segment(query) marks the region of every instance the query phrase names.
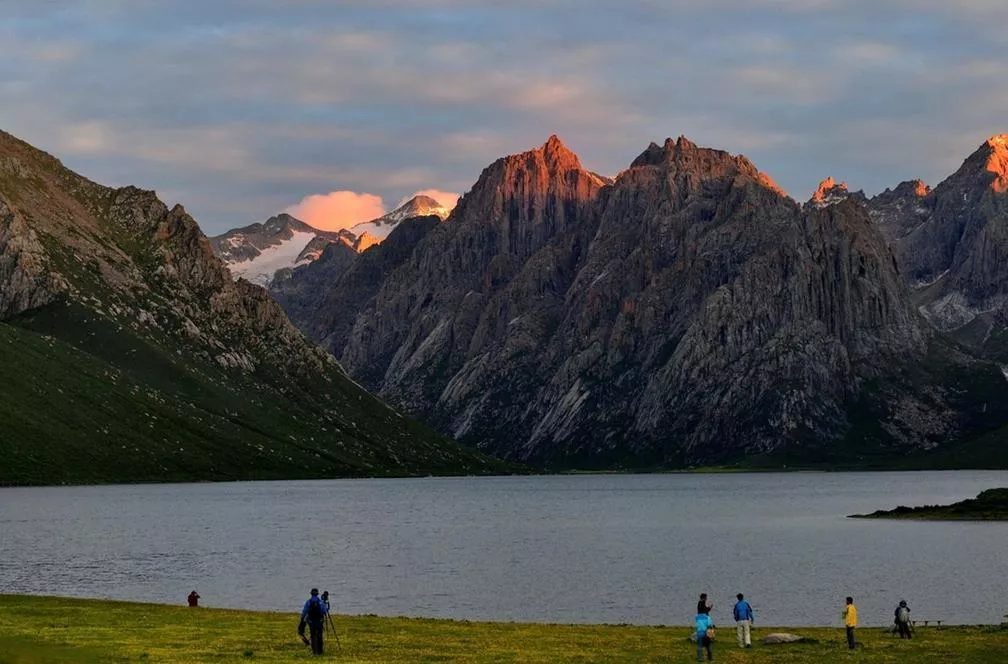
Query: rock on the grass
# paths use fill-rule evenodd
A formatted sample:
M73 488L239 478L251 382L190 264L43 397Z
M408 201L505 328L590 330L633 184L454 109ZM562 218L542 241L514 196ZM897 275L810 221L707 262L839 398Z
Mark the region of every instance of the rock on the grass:
M778 644L799 642L804 640L804 637L788 633L772 633L763 638L763 644Z

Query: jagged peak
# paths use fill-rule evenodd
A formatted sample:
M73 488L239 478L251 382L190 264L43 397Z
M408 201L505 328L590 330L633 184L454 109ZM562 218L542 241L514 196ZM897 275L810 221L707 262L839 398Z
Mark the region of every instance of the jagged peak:
M715 172L719 170L726 172L733 172L749 176L781 196L787 197L786 192L782 189L767 175L759 171L753 163L743 155L735 155L723 150L699 146L681 134L677 139L667 138L661 146L653 141L631 164L630 169L649 166L664 166L677 169L698 171L703 175L708 171Z
M548 166L552 170L558 167L565 170L582 168L579 157L571 150L567 147L564 143L556 134L552 134L541 147L533 151L541 153Z
M845 181L837 183L832 176L828 176L820 182L816 190L813 194L809 202L813 207L823 207L837 202L849 196L849 190Z
M985 163L986 170L995 176L991 186L997 192L1002 193L1008 191L1008 134L999 134L989 138L985 143L990 153Z
M922 199L930 193L931 188L919 178L918 179L910 180L902 182L895 188L894 192L907 195L912 195Z
M989 180L989 185L996 193L1003 193L1008 192L1008 134L997 134L989 138L974 151L963 163L959 170L950 179L972 178L981 177Z

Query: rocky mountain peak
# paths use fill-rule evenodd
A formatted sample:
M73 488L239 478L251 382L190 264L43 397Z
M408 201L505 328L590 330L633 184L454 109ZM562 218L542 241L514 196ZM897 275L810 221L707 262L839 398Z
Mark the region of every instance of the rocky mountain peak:
M985 143L983 147L987 149L986 170L995 175L991 186L996 192L1001 193L1008 191L1008 134L1001 134L990 137Z
M484 170L472 188L459 202L454 216L485 220L509 218L511 228L539 225L545 221L551 228L556 221L562 229L576 216L576 208L594 199L604 183L602 179L583 168L579 158L556 135L552 136L540 147L522 153L499 158Z
M667 171L670 176L679 176L694 184L710 179L743 177L751 179L782 196L787 195L770 177L760 171L749 159L742 155L734 155L725 151L711 148L701 147L681 134L677 139L667 138L661 146L653 142L632 162L630 167L624 174L643 167L659 167Z
M577 155L567 147L557 135L553 134L547 140L536 152L541 152L544 159L551 169L555 171L559 170L582 169L581 163Z
M930 193L931 189L926 183L919 179L901 182L895 189L895 192L902 195L912 195L918 198L922 198L926 196Z
M829 176L821 181L808 203L809 207L821 208L841 201L850 196L846 182L837 183L832 176Z
M989 138L974 151L964 162L960 168L946 181L950 184L972 188L981 183L998 194L1008 191L1008 134L999 134Z

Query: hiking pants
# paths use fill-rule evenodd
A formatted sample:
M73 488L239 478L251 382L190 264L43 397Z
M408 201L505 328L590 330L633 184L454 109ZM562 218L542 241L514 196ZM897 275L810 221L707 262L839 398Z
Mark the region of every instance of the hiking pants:
M848 648L853 650L855 648L854 627L848 626L846 629L846 633Z
M323 636L324 634L324 623L313 623L309 622L310 636L310 641L313 654L318 655L323 654L324 650Z
M911 630L909 622L897 622L898 631L899 631L900 638L904 638L908 639L912 638Z
M704 650L706 648L707 657L708 661L712 661L712 641L708 636L704 636L697 639L697 661L702 663Z
M737 641L739 648L751 646L751 620L746 619L737 621Z

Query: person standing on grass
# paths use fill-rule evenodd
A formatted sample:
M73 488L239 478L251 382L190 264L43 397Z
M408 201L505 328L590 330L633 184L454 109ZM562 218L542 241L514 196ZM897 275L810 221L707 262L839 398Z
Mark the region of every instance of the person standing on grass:
M894 612L894 621L901 639L903 638L908 639L912 639L910 614L910 610L907 604L906 600L901 600L896 608Z
M846 599L846 603L842 613L842 617L845 625L848 648L852 650L855 648L855 639L854 632L857 625L857 610L852 597L848 596Z
M325 619L328 611L320 596L317 588L311 588L310 597L305 603L301 613L298 632L304 639L304 627L307 623L310 633L310 644L314 655L322 655L324 651L323 637L325 626Z
M695 620L697 653L697 661L702 663L704 650L706 651L708 661L712 661L713 657L712 650L712 645L714 638L715 630L715 626L708 612L699 612L696 616Z
M187 597L188 607L198 607L198 600L200 599L200 595L194 589Z
M708 605L707 601L707 597L708 597L706 593L701 593L699 597L697 608L697 614L704 613L709 614L713 607L713 603Z
M737 637L738 647L743 648L751 648L751 627L753 620L753 613L750 605L744 598L743 593L737 593L737 602L733 610L734 619L736 620L737 630Z

